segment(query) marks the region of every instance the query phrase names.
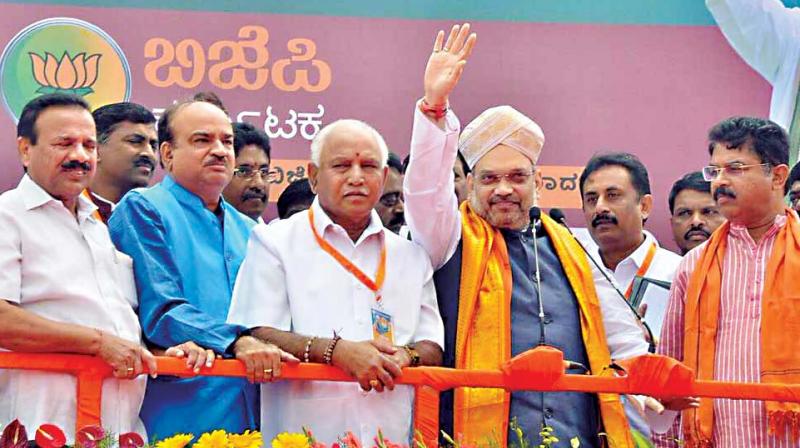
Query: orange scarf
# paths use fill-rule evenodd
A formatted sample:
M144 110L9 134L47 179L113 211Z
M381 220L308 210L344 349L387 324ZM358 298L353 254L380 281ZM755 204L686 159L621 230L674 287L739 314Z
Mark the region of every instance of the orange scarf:
M462 221L462 262L456 342L456 354L455 367L461 369L498 369L511 357L511 321L510 316L512 284L510 261L502 234L474 212L466 201L461 207ZM548 217L543 215L543 223L577 299L580 311L581 331L593 375L604 373L611 362L606 340L601 311L588 261L568 231ZM473 444L486 443L481 437L492 436L502 441L501 446L507 446L507 431L509 420L510 393L503 389L459 388L455 390L454 411L454 432L463 438L464 443ZM601 416L607 436L617 447L634 447L619 396L615 394L598 394Z
M761 383L800 383L800 340L797 336L800 317L800 291L797 287L797 280L800 276L800 224L787 208L787 224L779 230L767 267L765 284L762 298L761 329ZM712 380L714 376L715 345L719 319L723 261L727 245L730 224L726 222L713 234L701 256L689 281L686 297L685 318L684 363L694 370L697 379ZM687 447L713 447L713 399L703 399L699 408L683 411L683 427L684 439ZM788 429L795 441L800 429L800 403L766 402L770 433L782 437Z

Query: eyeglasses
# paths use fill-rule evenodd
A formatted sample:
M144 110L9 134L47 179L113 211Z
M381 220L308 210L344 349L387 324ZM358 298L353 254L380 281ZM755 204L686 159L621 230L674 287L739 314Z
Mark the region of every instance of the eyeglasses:
M488 172L482 173L477 176L480 184L484 186L493 186L499 184L504 179L508 180L509 183L516 185L521 185L527 183L533 174L533 171L513 171L508 173L502 174Z
M267 180L271 180L275 175L274 171L271 171L269 167L262 167L255 169L249 166L244 165L236 168L233 172L234 175L240 178L246 179L250 179L254 178L258 174L263 179Z
M723 172L732 177L740 176L748 169L754 167L772 165L769 163L752 164L748 165L738 163L733 163L722 167L712 166L706 166L702 168L702 173L704 180L710 182L718 178Z
M394 192L392 193L388 193L381 196L380 201L383 206L388 207L393 207L403 200L401 192Z

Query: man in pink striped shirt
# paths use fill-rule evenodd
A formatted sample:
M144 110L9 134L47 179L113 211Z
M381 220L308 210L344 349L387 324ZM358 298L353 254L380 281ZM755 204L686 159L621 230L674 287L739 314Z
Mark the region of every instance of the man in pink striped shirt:
M710 165L703 169L704 178L711 183L712 195L730 224L725 244L720 244L721 276L715 350L713 354L713 380L760 383L762 366L761 339L762 303L768 264L778 233L789 221L799 219L794 212L787 212L783 200L784 184L788 175L788 136L776 123L756 118L735 117L716 124L709 133ZM788 434L781 437L769 434L765 402L717 399L713 403L713 422L706 434L695 438L710 441L716 447L800 447ZM684 341L687 336L684 311L687 306L687 293L694 270L709 245L708 240L688 253L680 264L671 289L669 303L658 349L662 354L684 361ZM650 421L656 431L662 432L669 427L668 433L654 438L658 447L677 447L676 438L685 439L679 418L671 425L677 411L699 409L701 400L690 398L662 399L667 411ZM690 440L687 446L700 445Z

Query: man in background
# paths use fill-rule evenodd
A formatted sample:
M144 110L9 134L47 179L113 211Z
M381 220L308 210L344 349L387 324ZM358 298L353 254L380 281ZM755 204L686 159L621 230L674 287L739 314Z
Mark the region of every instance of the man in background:
M687 174L675 182L670 192L668 202L671 215L671 223L674 239L681 251L682 256L708 239L716 228L720 226L726 219L719 213L719 209L710 191L710 183L704 179L700 171Z

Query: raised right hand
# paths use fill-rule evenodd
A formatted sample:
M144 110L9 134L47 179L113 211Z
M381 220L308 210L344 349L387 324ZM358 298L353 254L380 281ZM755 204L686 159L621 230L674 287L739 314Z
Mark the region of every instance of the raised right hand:
M100 341L98 351L96 355L112 366L113 371L113 375L118 378L133 378L144 372L143 366L146 365L151 376L154 377L157 375L157 364L155 358L148 350L137 343L123 339L105 332L100 331Z
M335 348L332 359L333 364L341 368L357 379L363 391L375 390L380 393L385 389L394 390L394 378L402 374L400 366L387 354L382 352L370 341L357 342L344 340L340 340Z
M439 31L436 37L433 50L427 63L424 78L425 101L432 106L441 106L446 105L450 94L458 82L477 39L476 33L469 34L470 24L466 23L462 26L455 25L451 30L446 42L444 42L444 31Z

